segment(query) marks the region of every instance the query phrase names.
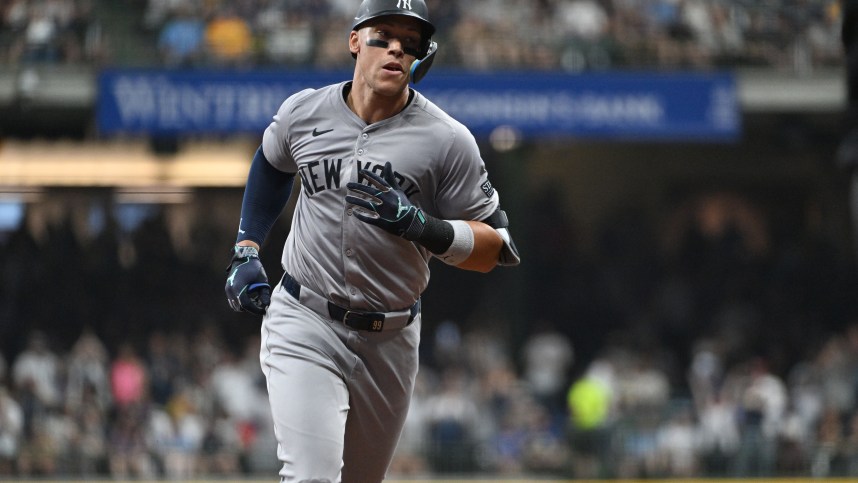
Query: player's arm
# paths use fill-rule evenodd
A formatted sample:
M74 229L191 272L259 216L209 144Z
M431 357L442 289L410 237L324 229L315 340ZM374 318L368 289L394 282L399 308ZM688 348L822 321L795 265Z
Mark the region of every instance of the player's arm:
M492 270L498 263L503 245L503 241L497 231L485 223L477 221L468 221L464 222L471 231L473 235L473 247L470 253L465 260L455 265L458 268L486 273Z
M438 258L447 263L463 269L477 271L485 273L491 271L496 265L513 266L520 264L520 256L508 230L508 218L503 210L497 209L494 214L481 221L447 221L454 229L453 240L443 253L434 252Z
M355 216L362 221L375 225L391 233L420 244L446 263L464 269L485 272L492 270L501 261L505 242L494 223L494 215L483 222L463 220L443 220L427 214L410 202L394 177L391 163L387 162L380 176L366 169L360 172L370 181L369 185L350 181L347 186L352 194L346 196L346 201L360 209L355 211Z
M273 167L266 158L260 145L251 163L241 208L241 218L235 244L227 271L228 275L225 290L229 304L235 311L247 311L262 315L270 302L270 286L265 272L259 259L259 248L290 198L295 173L285 173Z
M520 264L520 255L509 231L509 221L505 211L498 207L494 213L480 222L473 221L467 223L474 235L474 251L462 264L456 265L460 268L485 272L491 270L495 265L508 266L516 266Z
M254 246L258 249L288 202L290 197L295 174L283 172L275 168L265 157L262 146L257 149L252 161L244 193L241 210L241 218L236 241L236 245Z

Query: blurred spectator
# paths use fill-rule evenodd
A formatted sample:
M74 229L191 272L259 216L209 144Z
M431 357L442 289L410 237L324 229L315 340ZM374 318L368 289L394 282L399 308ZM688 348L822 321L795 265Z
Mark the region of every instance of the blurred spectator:
M558 31L561 35L563 45L562 58L561 62L564 69L571 71L582 71L592 69L604 69L611 66L612 62L611 55L606 46L606 37L609 32L610 17L601 3L595 0L565 0L557 3L555 15Z
M434 330L434 336L432 340L431 363L436 369L443 369L450 366L458 366L464 363L465 357L461 329L455 321L450 320L446 320L439 323Z
M806 361L798 361L791 369L787 377L790 405L790 409L796 420L796 424L800 424L800 430L805 433L811 431L821 415L826 404L826 400L822 389L826 375L817 365Z
M18 459L24 435L24 416L22 408L12 396L4 385L0 384L0 476L9 476L14 474L17 470L16 462Z
M530 391L545 408L549 410L549 415L553 416L565 412L565 393L569 385L569 374L573 361L573 347L567 336L551 327L536 331L526 340L522 349L523 369L524 380L529 384Z
M112 362L110 369L110 376L113 400L120 412L124 410L144 403L148 397L147 387L148 375L145 367L134 346L129 342L123 342L118 349L117 356Z
M36 402L40 407L49 408L56 407L61 401L60 383L61 369L59 359L49 346L47 338L42 331L33 331L29 336L26 349L18 355L12 366L12 378L15 390L21 392L30 392L36 398Z
M200 449L198 473L202 475L219 475L228 476L237 475L242 472L242 465L240 459L243 455L244 447L238 425L219 405L206 418Z
M733 460L739 448L740 438L740 430L737 419L738 408L737 403L719 389L699 407L696 412L699 416L700 432L699 448L702 467L705 475L718 476L726 476L728 472L728 463Z
M98 337L91 329L85 328L71 349L66 361L65 407L72 411L76 411L84 405L94 405L102 410L112 403L109 375L109 355L106 348Z
M469 382L467 375L461 368L451 367L442 372L439 390L428 398L425 404L426 423L428 427L429 459L432 470L442 473L473 471L475 467L475 440L474 436L479 418L478 410L473 398L468 392Z
M784 417L783 424L778 434L778 439L776 447L776 453L775 474L789 476L797 476L802 475L809 464L810 457L807 442L811 437L811 428L807 427L806 423L795 409L790 406L789 410Z
M608 455L602 459L608 461L609 469L603 471L609 475L621 478L643 478L659 474L660 464L658 449L661 420L650 411L642 414L627 414L617 417L616 423L609 430L608 436L616 438Z
M59 37L59 27L55 19L50 16L43 4L35 3L30 6L31 10L21 43L16 47L17 51L13 56L24 62L34 63L43 62L57 62L62 58L58 43Z
M479 373L475 378L477 385L477 392L472 394L480 415L480 420L474 423L477 429L474 436L481 441L490 442L494 456L489 457L493 461L488 465L512 471L520 462L510 462L511 454L518 454L524 441L515 437L523 435L521 428L510 423L519 423L512 413L520 406L518 402L524 398L527 389L509 364L500 364ZM451 365L446 368L456 367Z
M678 409L661 427L657 436L657 449L659 456L659 465L658 474L681 478L692 478L700 473L700 459L701 439L691 408L683 407Z
M615 369L616 374L615 403L619 405L623 411L631 412L646 411L657 411L666 405L670 399L670 382L664 370L657 366L652 352L630 354L623 365Z
M488 450L491 454L488 458L491 462L489 466L504 474L514 474L523 471L523 457L528 434L527 422L522 416L520 408L525 405L533 406L533 411L547 411L529 397L527 386L520 380L511 368L505 365L500 365L483 373L479 378L479 394L476 399L479 411L482 417L478 425L480 429L477 434L479 439L490 442Z
M197 474L197 457L202 446L206 428L204 419L194 406L188 394L180 391L173 395L165 408L155 407L151 411L147 437L149 445L156 450L155 455L163 469L164 476L171 480L190 480Z
M568 393L568 404L570 419L570 433L572 453L572 464L576 478L597 478L605 475L609 440L609 430L612 416L611 412L616 392L614 368L607 360L597 359L591 363L583 376L573 382Z
M595 0L561 0L556 7L556 17L563 33L577 39L588 41L596 40L607 32L609 17L607 12L601 3Z
M848 476L849 462L847 454L845 427L842 413L835 407L829 407L823 412L816 430L816 439L818 443L812 458L811 475L817 478L825 478L839 476Z
M305 14L295 11L287 13L283 12L283 6L272 3L269 9L264 9L259 12L257 22L258 32L262 34L262 46L265 62L277 65L307 65L312 61L315 47L315 39L313 19ZM345 43L345 36L341 40Z
M856 376L854 372L854 361L850 359L845 338L841 334L829 338L823 345L818 354L815 365L820 374L825 375L821 379L821 394L825 405L845 413L856 407Z
M222 359L212 371L210 383L217 401L224 409L228 415L236 420L252 425L262 413L268 418L267 405L262 403L264 396L256 382L257 376L260 371L258 366L248 369L232 350L225 350Z
M240 449L238 454L243 463L250 457L252 449L266 428L270 427L270 408L264 385L259 384L259 378L262 374L259 368L258 349L258 341L255 348L241 353L245 357L239 358L236 349L224 349L222 358L212 370L210 384L215 401L235 427L239 437Z
M524 388L525 386L517 384L509 392L504 411L497 417L499 426L496 434L492 457L493 462L491 468L496 473L507 475L521 474L526 475L548 474L559 475L567 474L571 468L565 426L556 424L547 409L536 401Z
M84 402L73 418L77 425L72 448L72 466L69 473L91 478L106 474L107 463L108 443L107 439L109 430L106 418L107 411L94 404Z
M154 479L158 473L151 455L151 449L147 442L148 410L144 404L125 406L118 408L109 426L108 445L109 473L111 477L118 480L137 479Z
M692 397L700 413L711 402L720 399L720 392L724 376L724 363L716 340L708 339L699 341L693 350L688 372L688 382Z
M235 8L227 4L222 4L214 15L207 23L205 29L205 43L209 60L212 65L227 67L240 67L249 65L253 57L253 35L250 27L246 20L236 14Z
M205 26L202 20L194 15L188 7L184 6L175 10L171 17L165 21L158 38L158 48L164 65L168 67L192 67L199 64L203 59L205 44Z
M810 70L817 65L835 65L842 62L843 55L841 39L841 27L842 23L841 8L838 2L833 0L816 5L812 5L811 9L803 26L804 30L796 41L802 46L806 43L808 59L805 69Z
M183 381L185 377L183 364L175 350L170 344L170 336L160 330L153 330L149 336L145 361L148 375L149 391L152 402L165 407L172 397L177 384Z
M726 67L740 63L745 47L744 33L736 13L738 9L719 2L714 2L709 5L710 11L711 27L708 31L700 32L702 41L712 52L713 65L717 67Z
M25 477L49 477L57 475L59 460L58 448L54 445L65 435L61 433L52 433L52 431L62 429L53 425L55 409L49 409L42 412L39 417L31 422L27 436L23 443L17 459L18 474Z
M774 474L778 439L787 407L787 398L786 387L779 377L770 372L766 361L760 358L755 358L747 363L743 370L748 372L741 377L746 378L739 388L741 392L740 408L742 420L740 438L740 445L735 464L734 475L749 476L770 476Z
M522 453L522 464L525 474L566 475L571 473L570 453L565 432L563 427L558 427L553 421L548 411L534 403L524 407L522 413L526 418L527 434Z

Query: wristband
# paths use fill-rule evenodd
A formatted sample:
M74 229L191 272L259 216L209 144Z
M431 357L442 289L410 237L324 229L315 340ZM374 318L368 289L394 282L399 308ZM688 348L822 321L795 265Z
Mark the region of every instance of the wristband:
M442 253L435 256L447 264L455 266L465 261L471 255L474 245L474 233L470 226L467 222L460 220L446 220L453 227L453 239L448 249Z
M235 245L233 251L233 259L254 258L259 258L258 249L252 246L245 246Z

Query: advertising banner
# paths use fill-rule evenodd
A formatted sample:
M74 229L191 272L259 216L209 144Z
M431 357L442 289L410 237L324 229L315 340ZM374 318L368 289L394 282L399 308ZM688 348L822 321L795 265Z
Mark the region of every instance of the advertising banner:
M567 137L593 139L733 141L741 131L741 118L735 79L730 73L636 73L614 72L574 74L527 72L466 73L439 70L428 75L417 89L480 137L499 127L513 128L527 138ZM101 134L133 133L155 135L261 133L286 97L305 88L315 88L352 78L349 71L243 71L108 70L100 73L97 112L97 125Z

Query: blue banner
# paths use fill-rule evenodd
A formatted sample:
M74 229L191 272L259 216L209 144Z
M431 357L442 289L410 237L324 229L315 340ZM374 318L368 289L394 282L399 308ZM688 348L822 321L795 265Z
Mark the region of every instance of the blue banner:
M467 73L438 70L431 72L417 89L479 136L487 135L500 126L510 127L528 138L563 137L606 139L731 141L737 138L742 127L735 78L728 73L632 73L618 72L575 74L524 72ZM290 71L194 71L110 70L100 74L97 122L100 133L107 135L124 133L180 135L185 134L261 133L285 98L301 89L319 87L351 78L351 72L333 71L294 72Z

